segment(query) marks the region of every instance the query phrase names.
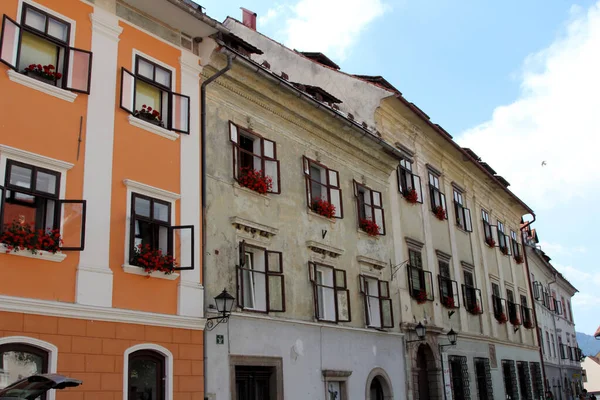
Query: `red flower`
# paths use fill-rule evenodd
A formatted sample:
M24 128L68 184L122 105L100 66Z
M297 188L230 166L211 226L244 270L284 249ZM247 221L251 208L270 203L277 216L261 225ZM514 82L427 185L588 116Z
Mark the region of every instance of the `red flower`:
M493 238L489 237L490 238L486 238L485 241L488 246L494 248L496 244Z
M518 264L522 264L524 261L523 257L520 255L518 255L514 257L516 263Z
M481 308L478 303L473 305L471 305L471 306L468 310L471 314L476 315L481 314Z
M533 322L530 320L528 320L524 322L524 327L527 329L533 329L534 325L533 327Z
M379 234L379 227L375 221L368 219L361 219L359 222L359 227L364 231L370 236L378 236Z
M148 107L147 110L147 111L151 112L152 111L152 107Z
M500 324L503 324L507 322L507 318L504 312L501 313L495 316L497 320Z
M167 254L163 254L161 250L157 249L152 249L150 245L143 246L140 244L134 248L134 254L129 264L141 267L148 273L155 271L163 272L166 274L171 274L176 264L175 258Z
M404 197L409 203L414 204L418 202L418 194L416 190L415 189L411 189L409 190L404 192L403 195Z
M241 169L240 177L238 181L241 186L246 187L261 194L264 194L272 190L273 181L271 177L265 176L262 170L256 170L246 167Z
M427 300L427 294L425 290L420 290L415 297L417 301L418 304L422 304L426 302Z
M319 214L328 218L334 218L336 209L334 205L325 200L318 198L312 199L311 209L318 214Z
M62 74L57 72L56 74L55 72L55 75L56 79L60 79L62 76Z
M457 307L455 305L454 298L452 297L446 296L442 298L442 303L445 307L449 308L453 308Z
M438 219L443 221L444 220L446 219L446 213L445 209L441 206L437 206L433 211L433 212Z
M502 254L507 255L509 254L509 251L507 246L502 246L501 245L500 250L502 253Z
M53 254L59 251L62 240L58 230L35 230L32 224L27 224L16 219L0 234L0 243L3 243L7 248L7 252L17 252L21 250L27 250L37 255L42 250Z
M513 317L515 318L512 318L510 322L512 323L510 324L516 325L520 325L521 323L520 319L517 317Z

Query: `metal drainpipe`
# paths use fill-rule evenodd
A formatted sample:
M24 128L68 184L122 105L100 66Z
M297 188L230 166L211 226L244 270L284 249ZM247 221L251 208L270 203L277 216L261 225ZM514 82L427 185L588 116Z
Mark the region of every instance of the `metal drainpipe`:
M213 75L204 81L201 86L201 162L202 186L201 191L202 213L202 244L201 249L202 253L201 268L201 281L204 288L203 295L204 299L203 304L206 305L206 297L207 297L205 281L205 261L207 237L206 232L206 87L211 83L231 69L232 65L233 57L229 52L227 55L227 63L226 67L218 71ZM204 369L204 392L206 395L207 377L207 339L206 329L203 331L204 341L204 355L203 359Z
M538 320L537 316L535 299L533 296L533 288L531 280L531 275L528 263L527 252L525 246L528 246L523 242L523 253L527 275L527 279L530 291L532 295L532 307L534 320L536 321L536 325ZM543 386L546 391L550 389L546 385L546 377L544 360L542 347L542 338L540 333L540 329L536 326L536 333L538 340L538 347L540 358L541 364L541 368L543 380ZM536 221L536 215L532 213L534 219L520 228L521 234L521 239L524 239L522 234L526 228L528 228L532 223Z

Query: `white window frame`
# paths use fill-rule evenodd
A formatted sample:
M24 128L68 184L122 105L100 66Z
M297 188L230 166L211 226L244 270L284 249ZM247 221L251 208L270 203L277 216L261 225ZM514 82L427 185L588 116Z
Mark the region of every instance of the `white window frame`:
M249 253L254 256L259 255L262 257L262 263L256 263L256 257L247 257L252 260L252 271L262 272L262 274L249 273L248 271L242 271L242 275L241 279L244 279L244 273L248 273L252 289L252 307L248 307L244 304L243 310L256 311L266 313L268 308L267 305L267 295L266 286L267 282L266 265L266 249L262 248L256 248L246 244L245 249L245 258ZM260 308L257 302L257 293L259 293L262 298L262 302L264 307ZM257 282L255 275L263 276L262 282ZM247 288L244 284L245 291ZM263 267L261 269L255 267Z
M129 355L137 351L144 350L148 350L156 352L163 356L165 359L165 380L164 385L165 389L164 400L173 400L173 354L166 348L157 344L147 343L143 343L132 346L125 350L123 360L123 399L128 399L129 373Z

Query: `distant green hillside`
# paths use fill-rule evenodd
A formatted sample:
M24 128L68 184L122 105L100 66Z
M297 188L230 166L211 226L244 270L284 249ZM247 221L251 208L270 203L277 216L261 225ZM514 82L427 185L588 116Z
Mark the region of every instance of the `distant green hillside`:
M576 337L579 347L581 348L584 355L597 355L600 351L600 340L596 340L593 336L578 332L576 332Z

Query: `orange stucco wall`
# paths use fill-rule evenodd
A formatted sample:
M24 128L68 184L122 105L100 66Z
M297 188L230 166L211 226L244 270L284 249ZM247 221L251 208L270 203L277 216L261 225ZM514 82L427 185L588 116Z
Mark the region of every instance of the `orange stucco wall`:
M123 179L129 179L172 192L180 193L180 139L172 141L131 125L128 121L129 114L119 107L120 91L120 73L119 71L116 103L113 177L110 260L114 276L113 307L173 314L177 313L177 280L149 279L145 277L123 273L121 266L124 262L125 244L127 189L123 183ZM135 49L174 68L176 81L174 89L176 91L180 83L179 62L181 51L125 23L120 23L123 30L120 36L118 59L118 71L123 67L133 72L133 50ZM176 212L174 224L179 223L179 200L174 204Z
M58 357L57 372L84 381L78 388L57 391L57 400L123 400L123 355L126 349L137 344L154 343L166 348L173 354L173 384L174 400L203 400L203 338L202 331L109 322L53 317L17 313L0 312L0 337L15 336L25 336L49 342L58 348Z
M79 94L73 104L10 81L6 72L10 68L0 63L0 143L23 150L75 164L68 172L65 199L82 199L85 146L85 138L81 145L80 157L77 161L77 150L80 125L80 119L83 118L82 132L85 133L88 96ZM79 256L79 252L69 252L67 258L61 263L56 263L38 260L34 262L29 258L0 254L0 294L72 302L75 296L75 279ZM91 6L79 1L69 1L37 0L38 3L76 21L75 47L88 50L91 48L91 25L89 14L93 11ZM2 0L0 4L0 15L5 14L14 20L17 19L18 0Z

